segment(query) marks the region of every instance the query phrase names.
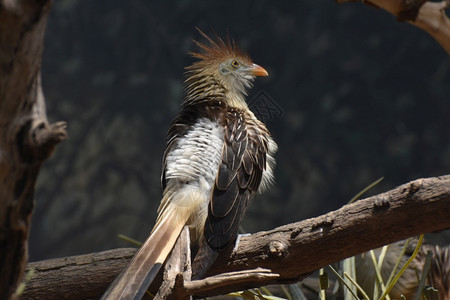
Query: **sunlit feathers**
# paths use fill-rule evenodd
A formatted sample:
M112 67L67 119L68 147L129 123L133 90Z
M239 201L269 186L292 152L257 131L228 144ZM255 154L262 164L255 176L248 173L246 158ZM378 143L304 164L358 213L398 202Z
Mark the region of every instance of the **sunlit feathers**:
M250 57L238 48L235 42L228 36L225 41L217 36L213 39L207 36L206 34L199 30L200 34L208 41L205 43L194 41L201 51L190 53L193 57L199 59L190 66L186 68L186 76L185 85L186 95L184 103L188 105L212 101L220 101L229 106L244 109L248 108L244 98L247 94L247 89L251 87L255 76L267 76L267 71L263 68L253 63Z
M210 64L214 62L221 62L228 58L234 58L239 59L248 64L252 64L252 61L248 54L240 50L233 39L228 35L226 41L225 41L216 35L215 40L207 36L205 33L198 29L199 33L210 43L207 45L198 41L194 41L197 46L201 49L201 52L190 52L191 55L200 60L185 69L190 70L194 70L197 68L202 67L206 64Z

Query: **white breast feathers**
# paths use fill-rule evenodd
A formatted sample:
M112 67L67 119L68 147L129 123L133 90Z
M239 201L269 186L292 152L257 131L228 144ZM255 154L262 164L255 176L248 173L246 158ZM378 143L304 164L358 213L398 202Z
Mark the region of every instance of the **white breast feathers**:
M196 186L201 188L206 191L211 191L217 174L219 164L221 160L224 138L224 130L218 123L214 122L207 118L201 118L196 122L184 137L179 138L168 154L166 160L166 179L171 180L175 179L180 183Z

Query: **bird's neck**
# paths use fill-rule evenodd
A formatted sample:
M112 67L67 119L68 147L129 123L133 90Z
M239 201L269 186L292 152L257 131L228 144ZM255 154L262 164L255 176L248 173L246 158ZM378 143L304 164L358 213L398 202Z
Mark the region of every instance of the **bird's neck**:
M243 94L239 92L228 91L226 94L227 103L229 107L232 107L244 110L248 110L248 106L246 102Z
M212 76L192 75L186 82L186 97L183 104L186 105L192 105L202 103L206 103L210 101L224 101L227 106L247 110L248 108L244 95L240 89L228 89L226 88Z

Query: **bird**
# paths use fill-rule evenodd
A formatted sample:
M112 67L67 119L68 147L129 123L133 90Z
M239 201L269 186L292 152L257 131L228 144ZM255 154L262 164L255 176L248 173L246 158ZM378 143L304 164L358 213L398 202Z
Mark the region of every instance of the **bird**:
M141 299L166 259L184 226L188 226L193 247L198 250L192 264L192 278L198 279L204 276L220 252L235 244L240 223L243 217L250 199L257 193L265 189L273 182L274 156L277 150L276 144L264 123L260 121L250 109L246 101L247 90L252 87L255 77L269 75L263 67L254 63L248 55L240 49L228 34L226 39L221 39L217 34L212 38L198 29L205 42L194 41L200 50L189 53L197 60L185 70L185 95L180 111L168 130L161 177L163 192L156 223L150 235L125 269L106 291L102 299Z

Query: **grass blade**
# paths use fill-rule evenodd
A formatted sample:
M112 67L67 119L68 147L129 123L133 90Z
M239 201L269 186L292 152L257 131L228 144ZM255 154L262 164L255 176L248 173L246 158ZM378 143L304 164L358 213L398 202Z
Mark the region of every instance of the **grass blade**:
M421 234L417 245L412 255L411 256L402 268L397 274L394 278L393 280L386 289L380 298L380 300L386 298L388 293L389 293L397 281L401 276L412 261L416 256L420 249L423 242L423 238L424 236L425 235Z

